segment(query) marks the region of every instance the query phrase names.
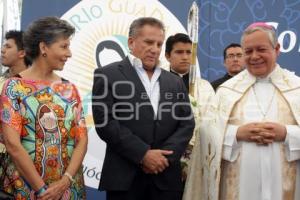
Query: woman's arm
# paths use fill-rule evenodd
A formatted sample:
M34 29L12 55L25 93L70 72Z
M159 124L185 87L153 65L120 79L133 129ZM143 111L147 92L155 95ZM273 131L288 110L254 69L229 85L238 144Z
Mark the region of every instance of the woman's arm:
M78 140L76 145L73 151L72 155L71 160L66 170L67 174L68 173L73 177L77 172L82 164L84 157L87 151L87 147L88 139L86 134L83 134Z
M87 150L87 143L88 139L86 133L79 138L77 143L75 147L72 155L71 160L66 170L67 173L73 177L77 172L82 164L85 155ZM60 180L53 183L49 185L49 187L46 192L41 195L41 200L48 199L60 199L64 192L70 187L71 181L68 176L64 175Z
M22 177L29 183L31 187L34 191L37 191L46 184L44 182L43 180L38 173L34 165L34 164L29 155L23 147L20 140L20 136L17 132L17 131L12 128L8 125L4 123L2 123L3 137L5 146L7 151L11 157L17 169Z
M87 151L87 144L88 142L87 131L84 118L82 117L83 115L80 98L76 88L74 85L74 90L78 99L78 104L76 108L75 110L74 108L75 116L75 127L74 127L70 130L71 132L70 134L74 136L76 141L75 146L72 153L71 159L69 163L65 172L68 175L61 176L63 177L59 180L49 185L49 187L46 192L42 195L41 194L42 200L50 198L51 199L60 199L64 192L69 188L72 183L73 177L74 177L81 166L85 155Z

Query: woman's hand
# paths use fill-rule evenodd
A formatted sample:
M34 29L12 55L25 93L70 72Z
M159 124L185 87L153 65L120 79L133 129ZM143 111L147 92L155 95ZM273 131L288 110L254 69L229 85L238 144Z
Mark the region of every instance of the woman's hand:
M53 183L49 185L46 191L37 198L40 200L59 200L68 188L70 187L71 183L68 177L66 176L62 176L62 177L60 180Z

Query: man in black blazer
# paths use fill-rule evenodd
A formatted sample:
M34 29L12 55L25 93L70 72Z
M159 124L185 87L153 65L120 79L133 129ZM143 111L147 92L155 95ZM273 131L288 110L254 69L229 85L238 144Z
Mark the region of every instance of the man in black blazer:
M194 127L194 121L187 92L183 82L180 78L158 67L159 57L165 34L164 26L161 21L150 17L144 17L132 21L129 31L128 45L131 53L123 60L95 70L93 90L93 115L97 133L101 139L105 141L107 146L102 172L99 189L106 190L107 200L180 200L182 196L183 183L181 179L181 173L180 158L186 147L192 135Z
M245 65L242 48L240 44L235 43L231 43L223 50L224 64L225 67L227 71L225 75L222 77L215 80L211 82L211 84L215 91L216 91L219 86L231 78L236 75L244 69Z

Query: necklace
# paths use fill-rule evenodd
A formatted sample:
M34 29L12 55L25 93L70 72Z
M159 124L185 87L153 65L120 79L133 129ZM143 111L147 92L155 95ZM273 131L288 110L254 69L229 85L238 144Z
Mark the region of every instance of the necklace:
M274 88L272 96L268 104L267 103L267 107L265 111L264 110L259 102L258 98L258 94L257 96L256 91L254 86L253 84L252 88L255 98L257 106L258 106L259 110L263 117L262 121L263 120L264 121L266 120L266 116L270 110L275 94L276 90L274 86Z

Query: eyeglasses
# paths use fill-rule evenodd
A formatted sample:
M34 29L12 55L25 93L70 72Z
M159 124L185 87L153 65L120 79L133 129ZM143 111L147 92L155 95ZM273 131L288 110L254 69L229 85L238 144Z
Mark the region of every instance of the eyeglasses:
M229 54L225 57L228 59L232 59L237 58L238 59L243 57L243 54L239 53L237 54Z

